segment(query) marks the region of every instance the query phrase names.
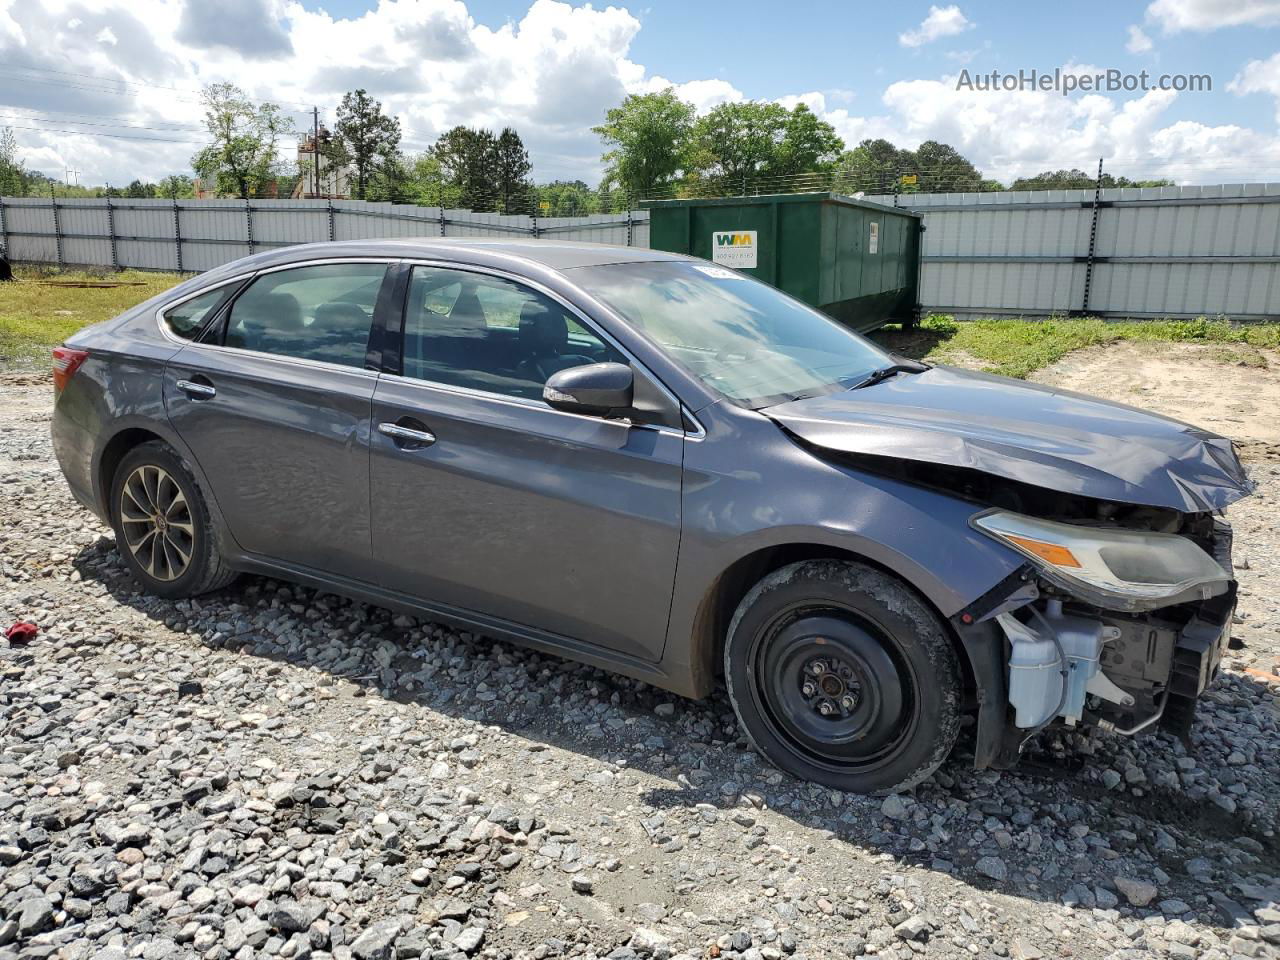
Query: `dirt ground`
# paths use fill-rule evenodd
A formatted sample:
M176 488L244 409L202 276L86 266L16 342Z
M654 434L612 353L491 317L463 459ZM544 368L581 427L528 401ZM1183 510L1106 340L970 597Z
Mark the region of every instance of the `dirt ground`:
M872 955L882 960L1150 960L1255 960L1280 956L1280 357L1231 356L1212 346L1122 344L1075 354L1032 378L1170 414L1239 439L1258 493L1231 508L1241 589L1235 648L1201 704L1189 743L1168 736L1072 738L1049 744L1039 767L975 772L961 752L909 795L881 799L844 794L798 781L765 764L739 735L723 694L694 703L614 675L278 581L252 576L198 600L171 602L140 594L119 558L110 531L71 499L48 441L52 388L46 376L0 372L0 627L24 618L42 626L34 644L0 649L0 957L357 960L554 960L821 960Z
M1245 459L1280 459L1280 352L1217 344L1126 342L1081 350L1032 375L1029 379L1156 411L1234 439Z

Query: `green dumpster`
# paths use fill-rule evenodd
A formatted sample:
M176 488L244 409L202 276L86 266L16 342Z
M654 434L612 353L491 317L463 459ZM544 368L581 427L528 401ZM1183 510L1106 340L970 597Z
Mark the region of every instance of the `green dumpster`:
M828 192L814 193L703 199L649 201L644 204L650 211L650 246L655 249L693 255L740 270L777 287L859 331L870 331L887 322L915 323L917 315L921 226L919 214Z

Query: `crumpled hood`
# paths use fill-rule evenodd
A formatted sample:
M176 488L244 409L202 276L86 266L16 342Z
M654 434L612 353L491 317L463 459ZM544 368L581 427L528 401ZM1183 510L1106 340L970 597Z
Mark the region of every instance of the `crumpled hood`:
M935 367L919 374L902 374L875 386L775 405L763 412L806 443L836 451L967 468L1065 493L1189 512L1218 510L1253 491L1230 440L1176 420L1074 392L947 367Z

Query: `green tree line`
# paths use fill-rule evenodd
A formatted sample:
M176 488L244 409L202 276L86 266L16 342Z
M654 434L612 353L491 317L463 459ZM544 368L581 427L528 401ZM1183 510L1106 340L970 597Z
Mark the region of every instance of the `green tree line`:
M207 144L190 159L203 195L250 198L325 193L326 177L339 170L353 198L543 216L576 216L627 209L646 199L831 190L873 193L955 192L1092 188L1096 176L1076 168L1047 171L1005 184L987 176L949 144L928 140L912 151L882 139L867 139L850 148L831 126L802 102L788 108L768 100L723 103L701 115L672 89L629 96L592 129L602 141L604 177L595 188L580 180L535 183L527 148L515 128L496 130L457 126L443 133L430 148L413 154L402 149L402 123L362 88L345 94L336 108L333 131L324 130L301 162L280 157L300 134L280 105L255 101L232 83L205 86L202 97ZM196 195L197 181L182 172L153 183L136 180L123 187L68 187L22 166L12 130L0 131L0 195L56 195L187 198ZM1104 174L1103 187L1168 185L1169 180L1135 180ZM322 177L313 176L318 161Z

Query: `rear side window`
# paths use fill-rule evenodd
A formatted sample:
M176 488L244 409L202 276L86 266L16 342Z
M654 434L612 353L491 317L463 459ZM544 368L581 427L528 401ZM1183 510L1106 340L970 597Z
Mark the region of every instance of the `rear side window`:
M373 313L386 265L381 263L324 264L278 271L259 277L235 300L228 317L224 344L229 347L354 367L364 367Z
M186 301L172 308L163 315L170 332L182 339L191 340L195 338L229 291L226 287L220 287Z

